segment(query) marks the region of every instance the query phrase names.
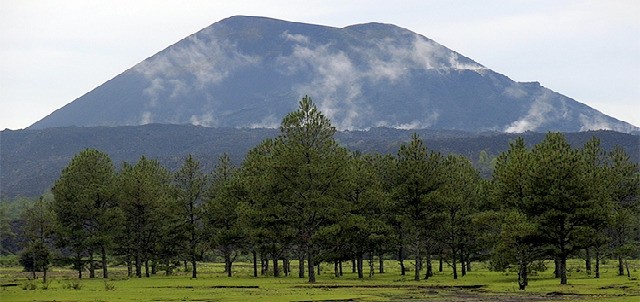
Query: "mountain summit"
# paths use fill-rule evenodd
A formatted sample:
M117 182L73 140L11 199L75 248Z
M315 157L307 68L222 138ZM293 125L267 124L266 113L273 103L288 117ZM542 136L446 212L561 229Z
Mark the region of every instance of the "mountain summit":
M337 128L344 130L378 127L455 129L469 131L492 131L513 132L536 131L580 131L592 129L608 129L623 132L639 131L637 127L608 116L586 105L543 87L538 83L518 83L484 66L419 34L390 24L370 23L337 28L257 17L236 16L215 23L152 56L32 125L32 129L67 126L109 126L138 125L151 123L188 124L216 127L277 127L282 117L294 109L302 96L309 95Z

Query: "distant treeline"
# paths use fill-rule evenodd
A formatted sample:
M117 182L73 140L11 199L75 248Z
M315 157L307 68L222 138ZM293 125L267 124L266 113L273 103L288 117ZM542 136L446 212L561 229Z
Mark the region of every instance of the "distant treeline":
M343 261L352 260L360 278L365 274L364 263L368 258L369 274L374 272L374 259L398 259L403 276L411 271L415 280L430 278L434 274L433 260L451 265L454 279L465 275L474 260L489 261L493 270L517 269L519 287L525 289L530 271L543 267L541 260L555 259L555 271L562 284L568 283L566 262L569 257L584 257L586 269L599 278L599 262L605 257L618 259L619 274L625 274L626 259L639 257L640 229L640 176L638 166L621 147L603 148L598 138L589 139L581 146L572 146L563 133L548 133L533 145L522 138L511 139L507 149L491 157L492 150L485 151L473 162L464 156L428 149L418 133L395 148L395 155L373 152L352 151L336 138L336 129L306 96L297 110L284 117L278 136L263 140L248 151L244 159L235 164L227 154L220 155L211 173L192 155L184 155L174 172L156 160L142 156L135 162L116 167L108 153L94 149L87 149L76 154L63 170L53 186L51 198L42 198L23 211L17 236L25 243L20 259L26 269L46 272L53 257L68 257L81 278L86 267L91 278L97 269L108 279L109 259L116 259L128 267L129 276L148 277L160 269L170 275L178 264L188 262L193 278L197 277L197 263L214 253L224 258L226 272L231 276L234 262L240 255L250 256L254 264L253 274L290 275L290 261L299 261L298 277L314 282L316 265L321 262L334 263L337 278ZM9 233L11 222L3 220L1 229ZM482 177L483 167L490 167L487 177ZM384 268L381 260L375 269L382 272ZM350 131L340 138L359 135ZM489 137L477 137L478 141L493 139ZM414 267L407 269L408 258Z
M199 162L207 171L215 167L217 158L224 153L228 154L235 165L239 164L248 151L267 138L275 138L280 132L276 129L254 129L210 128L187 125L168 125L152 124L142 126L120 127L73 127L36 130L0 131L0 199L7 201L20 197L33 198L48 192L63 169L77 153L87 148L97 149L108 154L118 168L123 162L135 162L142 156L155 159L171 171L176 171L186 156L190 155ZM471 133L462 131L425 129L407 130L388 128L372 128L366 131L342 131L335 134L336 142L350 150L366 153L397 154L399 147L410 140L412 134L417 133L429 148L444 155L453 154L462 155L470 159L486 179L492 175L491 167L482 167L481 153L493 159L508 148L510 142L519 137L523 137L529 148L544 140L545 134L530 132L518 134L492 133ZM576 133L565 133L566 140L576 149L595 136L601 141L602 148L610 152L615 146L622 147L635 163L640 162L640 136L610 131L591 131Z

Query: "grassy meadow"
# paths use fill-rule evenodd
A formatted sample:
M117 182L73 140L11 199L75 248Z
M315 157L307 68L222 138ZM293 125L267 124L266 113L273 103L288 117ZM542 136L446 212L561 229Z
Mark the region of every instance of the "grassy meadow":
M533 275L525 292L517 289L517 272L490 272L484 263L473 263L472 271L457 280L453 280L451 270L446 267L444 272L438 273L435 261L436 275L428 280L412 281L413 272L409 271L405 277L400 276L397 261L387 260L385 264L386 273L376 273L371 278L365 261L365 278L361 280L353 273L349 262L343 264L344 276L338 278L334 277L332 265L324 264L316 284L308 284L305 279L297 279L297 261L292 263L293 276L276 278L270 277L251 278L252 263L237 263L234 267L234 276L229 279L223 271L224 265L220 263L199 263L199 278L191 280L189 272L179 272L172 276L165 276L161 273L150 278L136 278L126 279L126 267L114 267L110 269L111 279L76 279L77 273L68 268L54 267L50 273L48 284L43 284L41 279L29 280L30 273L22 272L20 266L0 267L0 301L229 301L597 301L640 301L640 260L630 262L631 278L617 275L616 261L607 261L601 268L601 279L595 279L585 273L583 261L573 260L568 263L569 285L560 285L558 280L553 277L553 268ZM100 275L102 271L96 271L96 275Z

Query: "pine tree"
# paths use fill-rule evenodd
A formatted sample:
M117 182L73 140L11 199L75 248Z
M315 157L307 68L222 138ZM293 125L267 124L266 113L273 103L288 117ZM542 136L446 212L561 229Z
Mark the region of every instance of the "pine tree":
M282 200L291 203L284 206L293 220L292 226L297 229L298 244L306 253L309 280L310 284L316 281L314 269L319 248L315 243L317 236L322 228L330 225L344 215L344 196L341 196L346 176L346 163L348 159L348 152L337 144L333 137L336 131L328 119L318 110L309 97L305 96L300 102L298 110L290 113L283 119L280 129L282 134L276 139L273 161L275 181L281 185L281 192L287 195Z
M36 279L36 271L41 270L43 273L43 283L47 283L47 275L48 269L52 256L52 249L53 237L56 225L56 216L52 209L51 202L47 201L42 197L23 212L24 227L22 231L22 236L26 241L26 249L21 258L25 268L32 272L32 278Z
M552 253L559 261L559 269L561 284L567 284L566 260L573 253L584 246L585 242L581 240L581 234L590 230L601 228L606 224L608 212L607 204L603 204L589 194L584 176L587 169L578 150L572 149L561 133L549 133L542 142L534 147L532 151L532 163L530 177L530 182L527 189L523 211L537 223L543 240L552 248Z
M202 201L207 185L207 177L202 171L199 163L190 154L185 160L181 169L174 174L174 193L183 217L184 224L182 226L185 230L186 234L187 254L191 263L192 278L197 278L197 267L198 247L202 240L203 233L202 210Z
M115 197L115 171L111 160L107 154L93 149L86 149L74 157L67 167L63 169L61 177L57 180L52 190L54 197L53 208L60 224L59 233L60 243L64 246L71 248L75 254L76 267L81 278L83 265L82 258L85 254L89 256L90 277L93 277L93 265L92 261L94 250L98 248L102 257L103 277L108 279L107 260L107 250L113 240Z
M401 146L398 152L398 160L395 189L393 194L395 201L395 208L400 226L400 231L406 243L413 248L415 260L414 280L420 281L421 251L426 244L427 234L427 225L431 225L434 221L433 200L430 195L436 191L441 185L441 157L438 153L428 152L422 141L417 134L413 134L410 142Z
M169 244L177 244L183 240L175 240L175 236L181 236L185 233L176 228L180 219L177 204L171 197L171 174L155 160L150 160L143 156L134 166L125 164L119 175L119 192L118 205L123 214L124 234L119 242L125 246L121 249L128 250L127 257L132 259L135 265L135 273L138 278L142 278L142 266L145 265L145 276L149 278L149 261L159 254L158 249L169 250Z

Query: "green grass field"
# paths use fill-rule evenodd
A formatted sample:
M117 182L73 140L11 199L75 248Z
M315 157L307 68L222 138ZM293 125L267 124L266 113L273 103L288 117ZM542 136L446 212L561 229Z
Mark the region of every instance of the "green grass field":
M126 267L115 267L111 269L112 279L76 279L76 272L66 268L54 268L50 275L50 282L47 287L39 279L35 281L28 280L29 273L21 272L20 267L0 267L0 301L226 301L597 301L640 301L640 260L630 262L632 278L616 276L615 262L609 261L601 267L602 277L598 280L584 273L583 262L575 260L569 263L569 285L560 285L558 279L553 278L552 268L532 276L526 291L517 290L516 272L490 272L483 263L474 263L473 271L455 281L449 269L427 280L412 281L412 271L405 277L400 276L397 262L389 260L385 263L387 272L368 277L368 267L364 279L358 280L357 275L351 272L350 263L344 263L345 275L340 278L333 277L333 267L325 264L316 284L311 285L295 276L277 278L269 277L251 278L251 263L240 263L234 266L234 277L228 278L223 272L223 265L218 263L201 263L199 267L199 279L190 279L190 273L181 272L173 276L156 275L150 278L126 279ZM297 268L292 264L292 269L297 273Z

